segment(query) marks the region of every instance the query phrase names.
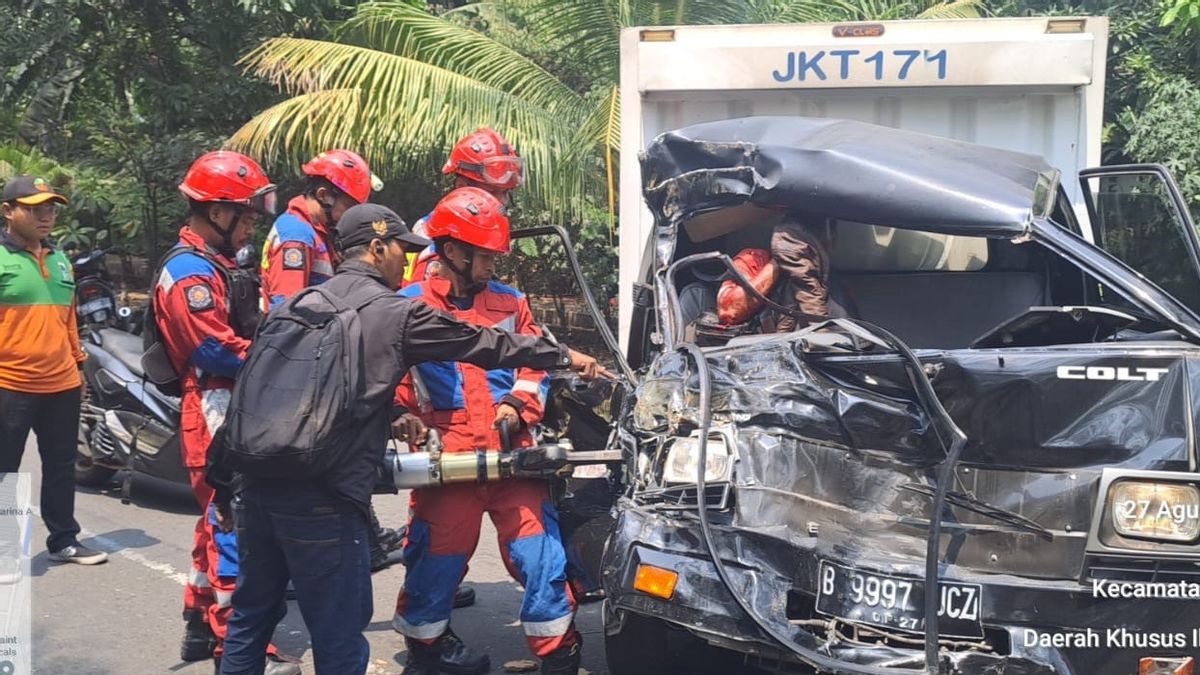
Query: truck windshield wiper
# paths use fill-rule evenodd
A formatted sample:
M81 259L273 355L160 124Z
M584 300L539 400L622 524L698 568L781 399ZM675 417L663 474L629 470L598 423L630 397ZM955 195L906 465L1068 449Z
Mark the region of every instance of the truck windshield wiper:
M1009 525L1020 530L1034 534L1047 541L1052 541L1054 536L1052 532L1035 522L1018 514L987 503L963 492L948 491L946 495L946 501L959 507ZM934 497L934 486L917 483L907 483L899 486L899 488L930 497Z

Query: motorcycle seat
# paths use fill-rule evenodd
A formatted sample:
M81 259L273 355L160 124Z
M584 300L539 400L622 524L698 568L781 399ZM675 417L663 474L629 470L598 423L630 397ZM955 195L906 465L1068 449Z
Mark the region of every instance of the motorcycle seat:
M139 377L144 375L141 364L141 357L144 350L142 337L111 328L103 328L99 330L101 342L101 347L112 355Z

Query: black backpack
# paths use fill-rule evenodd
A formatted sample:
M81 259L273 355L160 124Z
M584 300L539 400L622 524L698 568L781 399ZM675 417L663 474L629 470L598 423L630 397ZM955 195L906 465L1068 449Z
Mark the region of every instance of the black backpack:
M376 300L393 294L370 287L358 289L357 297L340 298L320 286L306 288L273 311L260 326L234 387L226 421L226 441L222 463L228 468L256 477L284 479L314 478L340 462L350 448L350 439L370 413L363 403L366 386L366 366L362 330L357 311Z

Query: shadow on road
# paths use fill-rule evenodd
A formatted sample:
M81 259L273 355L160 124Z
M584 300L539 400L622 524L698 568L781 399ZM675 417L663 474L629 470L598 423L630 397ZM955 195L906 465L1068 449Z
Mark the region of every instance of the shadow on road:
M135 473L130 491L131 502L139 506L182 515L201 515L191 491L190 486L179 484L140 474ZM113 481L100 488L77 487L78 492L102 496L118 500L122 499L122 485L125 475L122 471L114 477Z

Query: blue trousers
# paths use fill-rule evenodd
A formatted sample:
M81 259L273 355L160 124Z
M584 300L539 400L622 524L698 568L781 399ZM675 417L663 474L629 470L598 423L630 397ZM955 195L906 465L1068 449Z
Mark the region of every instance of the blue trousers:
M247 489L235 508L239 548L239 573L221 667L221 675L262 675L266 649L277 623L287 614L285 596L288 579L293 581L301 614L310 633L315 670L322 675L364 675L369 661L369 645L363 633L372 618L373 604L368 542L369 523L365 513L344 501L299 492L266 494Z

